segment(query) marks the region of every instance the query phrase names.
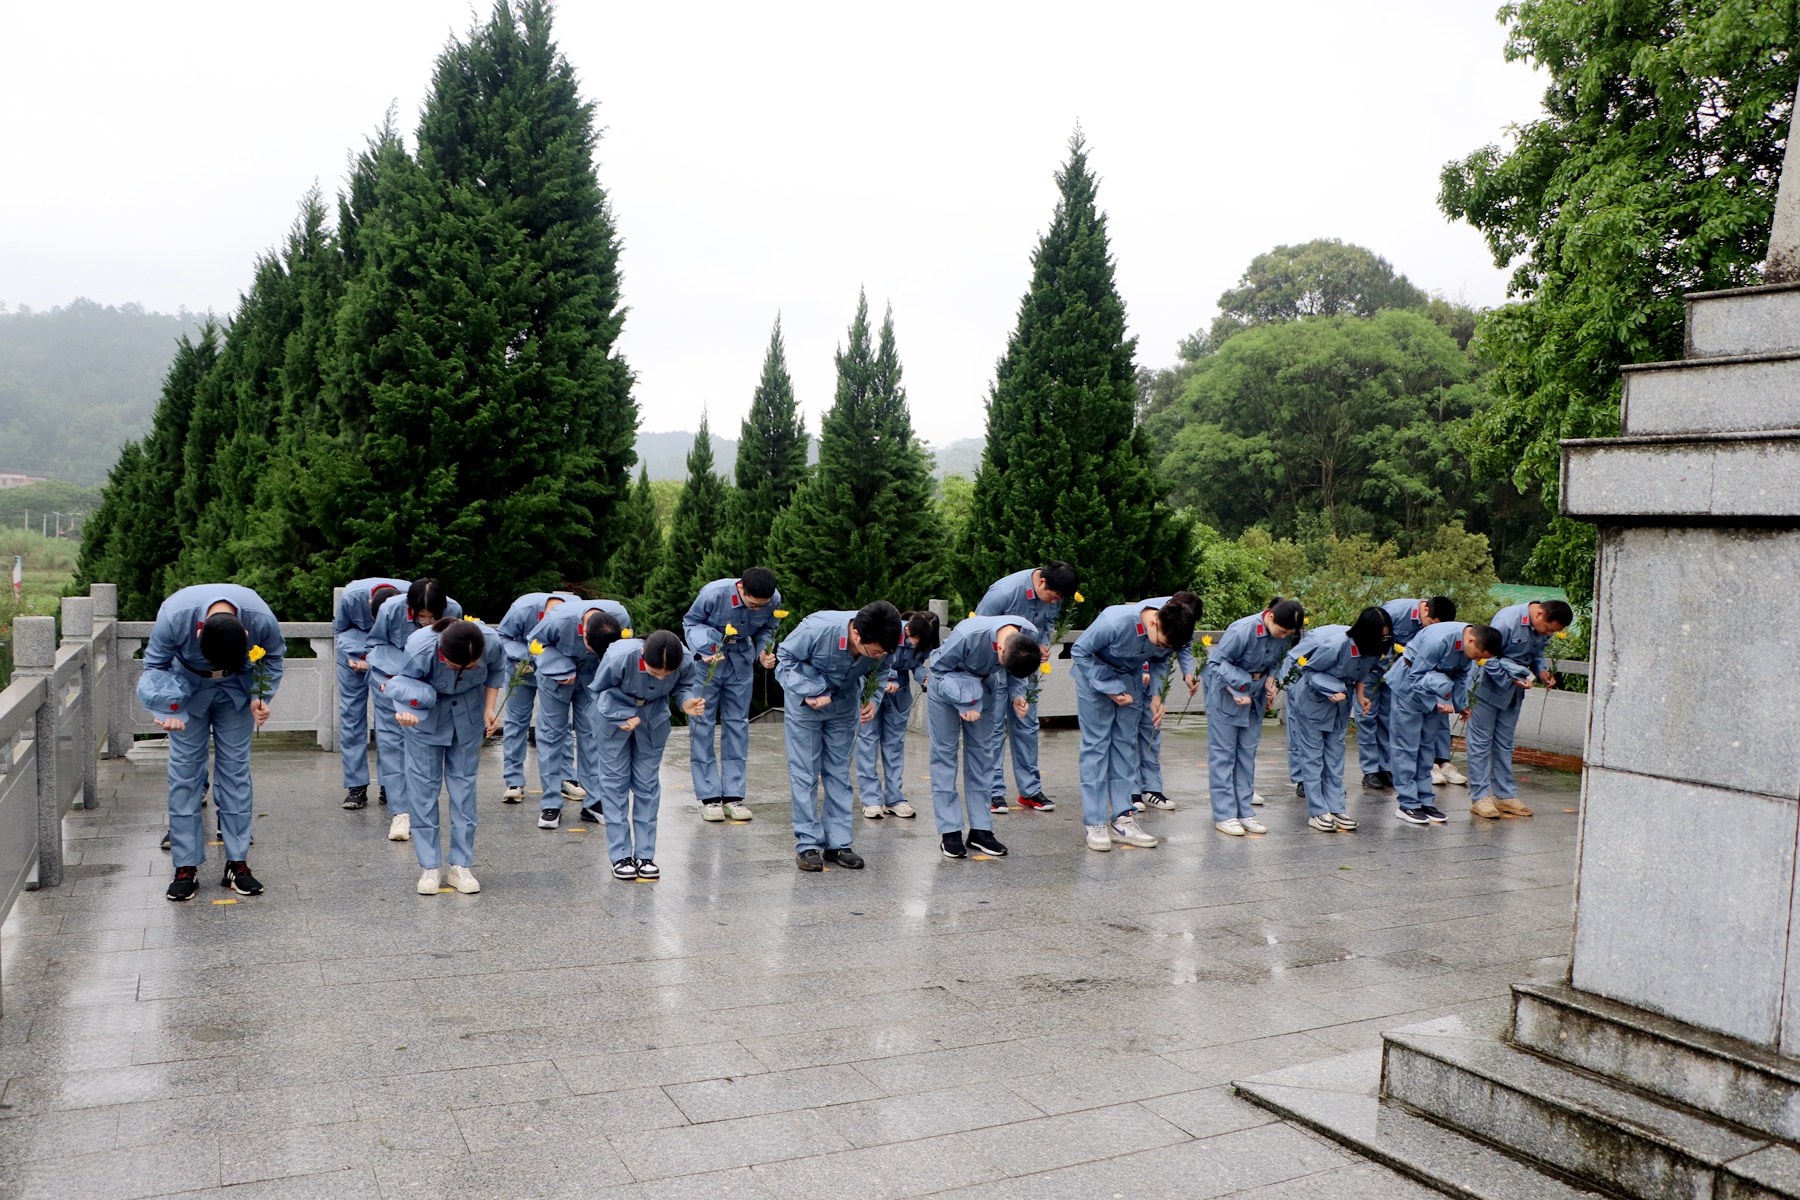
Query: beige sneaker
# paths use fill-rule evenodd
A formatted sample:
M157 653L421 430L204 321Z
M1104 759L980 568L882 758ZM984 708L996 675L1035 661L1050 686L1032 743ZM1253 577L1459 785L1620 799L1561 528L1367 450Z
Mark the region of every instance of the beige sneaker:
M711 822L721 822L725 820L724 805L720 802L710 802L703 804L701 816L704 821Z
M585 800L588 795L587 790L576 782L571 780L564 780L561 785L561 794L563 798L570 800Z
M1468 782L1467 777L1456 768L1453 763L1446 763L1442 765L1443 780L1451 785L1466 786Z
M1307 823L1309 827L1322 832L1335 832L1337 828L1335 817L1330 812L1309 818Z
M1159 845L1159 839L1143 831L1138 824L1134 813L1127 813L1117 818L1110 825L1109 836L1113 842L1140 848L1151 848Z
M525 791L522 785L508 785L502 793L502 802L508 804L517 804L523 802Z
M1215 823L1215 828L1220 832L1231 836L1240 837L1244 836L1247 832L1242 822L1235 817Z
M1246 834L1261 835L1268 833L1267 827L1258 819L1254 817L1240 818L1240 822Z
M1266 804L1266 799L1261 793L1253 792L1251 798L1251 802L1253 806L1262 806Z
M391 820L387 836L390 841L411 841L410 824L410 814L396 814Z
M747 805L739 801L733 800L726 800L723 806L725 816L732 821L749 821L753 819L753 813Z
M417 885L417 892L421 895L438 895L441 886L439 869L435 868L423 870Z
M1112 847L1112 840L1108 825L1086 825L1086 844L1088 849L1099 852L1109 852Z
M878 820L884 816L885 810L882 805L864 805L862 808L862 814L865 819Z
M478 893L482 888L469 867L453 864L447 870L447 883L458 892L464 894Z
M1431 770L1431 781L1434 786L1445 786L1449 783L1442 764L1434 764Z
M1358 826L1358 822L1349 818L1343 813L1332 814L1337 830L1343 832L1354 831Z
M1508 815L1525 817L1533 815L1534 810L1515 799L1507 798L1501 798L1493 801L1501 812Z
M1494 800L1486 796L1472 803L1470 810L1472 815L1492 820L1502 819L1504 814Z
M888 815L900 818L909 819L916 818L917 812L909 802L903 801L898 804L890 807L886 810Z

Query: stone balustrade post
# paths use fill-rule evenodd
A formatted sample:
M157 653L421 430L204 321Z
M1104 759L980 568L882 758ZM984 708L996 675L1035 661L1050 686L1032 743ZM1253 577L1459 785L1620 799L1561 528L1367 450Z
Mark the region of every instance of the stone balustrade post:
M128 712L118 703L124 687L125 671L119 660L117 584L92 584L90 588L95 626L97 665L104 675L105 683L95 692L96 719L105 722L107 731L104 758L123 757L130 747L131 739L128 727L121 722Z
M60 805L58 800L57 719L61 703L52 684L57 646L55 618L40 616L22 616L14 622L15 678L42 678L46 693L36 713L33 738L37 775L38 860L35 886L56 886L63 878L63 861Z
M82 652L77 703L78 720L75 738L83 768L82 808L90 810L98 807L97 749L99 713L96 704L98 668L94 642L94 603L92 597L66 597L61 600L63 645L78 646Z

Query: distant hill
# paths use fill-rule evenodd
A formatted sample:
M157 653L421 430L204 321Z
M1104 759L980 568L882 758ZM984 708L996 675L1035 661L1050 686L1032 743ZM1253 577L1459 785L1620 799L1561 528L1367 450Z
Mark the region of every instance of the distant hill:
M691 431L639 432L636 446L640 461L648 466L650 479L680 481L686 479L686 457L691 449L694 435ZM936 461L935 475L960 474L972 479L980 462L985 443L984 439L973 438L954 441L934 450ZM714 434L712 438L715 458L720 474L731 480L738 447L738 440ZM813 438L809 453L809 462L817 463L819 442Z
M985 438L969 438L956 440L934 449L936 460L935 476L960 475L973 480L980 465L985 446Z

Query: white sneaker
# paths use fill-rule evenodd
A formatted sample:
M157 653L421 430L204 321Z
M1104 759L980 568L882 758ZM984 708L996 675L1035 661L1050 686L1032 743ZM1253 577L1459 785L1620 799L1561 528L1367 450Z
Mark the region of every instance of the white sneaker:
M505 788L502 794L502 802L509 804L516 804L522 802L526 790L520 785L512 785Z
M587 790L574 781L566 780L561 783L561 794L565 799L576 800L585 800L588 795Z
M702 805L702 820L709 822L721 822L725 820L724 805L720 802L709 802Z
M1434 786L1443 786L1447 785L1449 781L1442 764L1434 764L1431 770L1431 781Z
M1253 792L1251 798L1251 802L1253 806L1261 806L1266 803L1266 799L1261 793Z
M1175 802L1159 791L1152 790L1144 793L1144 803L1150 809L1161 811L1174 811L1177 807Z
M1354 831L1358 826L1358 822L1349 818L1344 813L1333 813L1332 815L1337 831Z
M417 885L417 892L421 895L435 895L439 893L440 887L440 871L436 867L423 870Z
M749 821L753 819L752 810L745 804L740 801L732 800L726 800L723 806L725 816L732 821Z
M1088 849L1099 852L1109 852L1112 847L1112 840L1108 825L1086 825L1086 844Z
M1114 842L1141 848L1150 848L1159 845L1159 839L1146 833L1138 825L1134 813L1126 813L1115 819L1110 826L1110 837Z
M1215 828L1220 832L1232 836L1240 837L1245 835L1247 831L1239 819L1234 817L1220 822L1215 822Z
M1468 782L1467 776L1457 770L1453 763L1445 763L1442 767L1442 774L1445 782L1454 785L1466 786Z
M447 883L458 892L464 894L478 893L481 889L478 881L469 867L453 864L447 870Z
M1337 828L1336 820L1333 814L1329 813L1309 818L1307 823L1309 827L1322 832L1335 832Z
M1253 817L1246 817L1239 820L1246 834L1262 835L1268 832L1267 827L1259 820Z
M865 819L876 820L882 819L886 810L880 805L864 805L862 808L862 814Z
M890 807L886 810L888 815L907 819L915 818L917 814L915 809L907 801L903 801L898 804Z
M410 814L401 813L392 817L389 830L387 836L390 841L411 841L410 824Z

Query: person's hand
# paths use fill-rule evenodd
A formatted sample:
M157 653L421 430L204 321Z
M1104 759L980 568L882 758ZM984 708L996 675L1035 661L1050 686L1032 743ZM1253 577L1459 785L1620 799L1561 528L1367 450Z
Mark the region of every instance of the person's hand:
M1194 696L1198 690L1200 682L1199 677L1195 674L1190 673L1184 676L1184 682L1188 690L1190 697Z
M573 675L573 674L565 678L554 681L560 686L566 686L572 684L577 676Z
M1457 711L1458 717L1466 722L1466 721L1470 719L1472 709L1464 708Z
M1232 698L1235 705L1240 706L1249 706L1252 702L1249 696L1240 696L1234 695Z
M641 717L634 716L619 724L618 728L628 733L633 731L641 725Z
M1441 702L1436 705L1436 711L1442 713L1449 714L1456 711L1452 705L1446 702Z
M1016 715L1022 719L1028 715L1030 706L1028 701L1023 695L1012 699L1012 708Z
M704 716L706 709L706 703L703 697L696 697L685 702L680 705L681 711L690 716L695 717Z
M775 653L766 650L760 653L759 661L764 668L772 670L777 666L777 658Z
M715 653L703 659L703 661L709 664L714 664L724 661L725 655L721 652L715 652Z
M1266 701L1265 708L1273 705L1278 691L1276 683L1272 677L1267 677L1264 682L1265 686Z
M184 719L177 717L155 717L154 722L157 727L165 731L171 732L185 730L186 724Z
M249 704L249 709L253 717L256 727L260 729L268 720L270 713L269 705L263 699L252 699Z
M807 706L816 710L821 710L830 705L832 698L828 695L820 695L805 698L804 702Z
M971 710L959 710L958 715L961 720L972 723L980 719L981 714L979 709Z
M1334 703L1341 703L1347 699L1347 693L1340 692L1331 694L1328 698Z
M859 712L859 719L861 723L866 723L872 720L876 713L877 707L875 702L871 701L863 704Z
M499 713L486 713L484 716L486 735L491 736L501 733L503 728L503 719Z
M1133 701L1132 696L1128 693L1111 694L1110 698L1114 703L1122 707L1130 705Z
M1040 647L1040 662L1049 662L1051 655L1051 647L1044 645Z
M395 717L397 724L406 727L416 727L419 723L419 719L418 714L408 711L406 712L397 712Z
M1150 701L1150 707L1153 723L1159 724L1166 709L1166 702L1159 696L1153 696Z
M1554 673L1548 670L1541 672L1539 678L1545 688L1555 688L1557 684Z
M1515 686L1523 690L1529 690L1533 685L1533 681L1529 679L1513 680Z
M891 681L886 684L884 689L886 694L893 694L898 692L900 685L896 682Z
M365 659L349 658L346 663L354 670L360 672L366 672L368 669L368 664Z
M1359 695L1358 700L1361 710L1364 715L1368 715L1372 713L1373 707L1373 701L1365 695Z

